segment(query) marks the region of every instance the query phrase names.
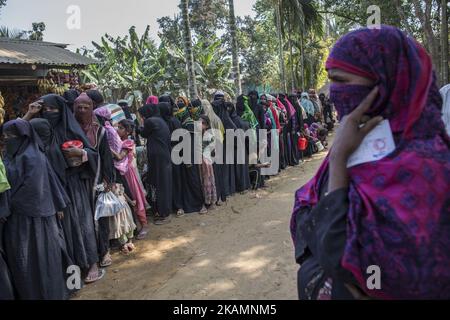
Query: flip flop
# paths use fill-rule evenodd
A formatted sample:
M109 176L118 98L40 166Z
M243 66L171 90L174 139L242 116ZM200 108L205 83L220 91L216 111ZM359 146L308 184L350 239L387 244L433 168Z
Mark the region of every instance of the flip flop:
M112 263L112 259L110 255L111 254L108 254L108 258L106 258L104 257L100 264L99 263L100 267L104 268L110 266Z
M185 215L184 210L182 209L178 209L180 210L177 210L176 216L179 217L181 217Z
M135 250L135 247L133 243L127 243L126 245L129 251L131 252Z
M143 228L136 237L137 240L142 240L146 238L149 232L148 228L147 230L143 230Z
M170 219L169 218L165 218L163 219L158 219L154 221L154 224L157 225L162 225L170 223Z
M131 251L129 250L128 246L124 245L121 250L121 253L125 255L129 255Z
M105 276L106 272L104 269L99 269L98 272L97 277L94 279L89 279L89 274L88 277L86 277L84 282L87 284L89 284L97 281L101 279Z

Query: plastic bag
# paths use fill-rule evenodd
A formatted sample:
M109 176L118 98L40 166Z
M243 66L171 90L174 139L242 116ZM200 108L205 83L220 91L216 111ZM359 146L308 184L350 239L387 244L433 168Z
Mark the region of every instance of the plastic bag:
M101 191L97 198L95 212L95 219L96 221L103 217L109 217L117 215L119 212L125 208L125 206L114 193L110 191L108 192L104 192L104 188L102 184L96 187L96 191Z
M6 172L4 165L1 159L0 160L0 193L10 189L10 186L7 179Z
M316 143L317 149L318 147L318 152L320 152L324 150L324 148L323 144L319 141L317 141Z

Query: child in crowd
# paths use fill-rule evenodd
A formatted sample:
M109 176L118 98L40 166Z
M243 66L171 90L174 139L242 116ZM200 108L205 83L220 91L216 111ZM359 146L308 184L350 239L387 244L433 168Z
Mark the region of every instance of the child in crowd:
M134 210L137 216L137 218L141 226L137 239L140 240L145 238L148 233L148 223L146 213L146 208L148 205L146 199L145 192L139 180L137 170L134 165L135 151L135 144L133 140L129 138L130 134L133 132L134 126L133 121L126 119L120 121L117 127L117 132L122 141L122 148L120 153L112 151L114 158L118 161L122 161L127 158L127 168L125 171L124 176L128 184L134 200L135 202Z
M132 211L128 203L135 204L135 201L133 201L127 197L124 191L124 187L120 184L116 184L113 192L117 197L124 207L119 213L109 219L110 227L110 239L118 239L122 247L122 253L128 254L136 248L132 242L133 235L136 228L136 224L134 222Z

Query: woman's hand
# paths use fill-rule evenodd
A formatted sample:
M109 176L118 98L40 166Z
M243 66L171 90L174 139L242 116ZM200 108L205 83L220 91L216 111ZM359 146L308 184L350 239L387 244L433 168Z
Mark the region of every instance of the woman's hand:
M60 212L57 212L57 216L59 220L63 220L64 216L64 214L61 210Z
M83 149L75 148L70 148L62 150L63 153L66 158L71 158L80 157L80 159L83 155Z
M330 174L328 192L329 193L342 188L347 188L349 184L347 169L347 160L358 147L366 135L380 123L384 119L381 117L368 118L364 114L368 111L375 99L378 93L378 87L375 87L356 109L348 115L343 118L337 131L330 153ZM364 126L360 127L363 122Z
M24 120L28 121L36 117L42 109L42 107L44 102L43 100L39 100L30 104L27 112L23 118Z

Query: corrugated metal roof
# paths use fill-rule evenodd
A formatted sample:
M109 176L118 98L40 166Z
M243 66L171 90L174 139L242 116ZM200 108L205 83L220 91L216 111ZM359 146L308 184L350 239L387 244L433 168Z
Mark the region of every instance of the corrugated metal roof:
M4 38L0 38L0 64L40 64L60 66L71 65L86 65L98 63L98 61L83 56L65 49L67 45L40 41L26 40L20 40Z

